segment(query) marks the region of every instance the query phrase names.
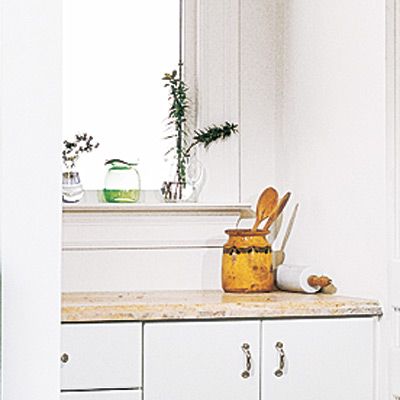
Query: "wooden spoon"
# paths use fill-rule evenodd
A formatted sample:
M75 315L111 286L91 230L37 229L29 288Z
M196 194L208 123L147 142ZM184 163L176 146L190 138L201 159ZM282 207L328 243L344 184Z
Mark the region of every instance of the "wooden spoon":
M265 225L264 226L263 231L268 231L268 230L272 224L279 216L282 212L286 205L292 193L288 192L287 192L279 202L272 213L269 217Z
M277 191L273 187L269 187L263 191L258 200L256 210L256 220L252 228L255 232L262 221L269 217L276 207L278 203L279 196Z

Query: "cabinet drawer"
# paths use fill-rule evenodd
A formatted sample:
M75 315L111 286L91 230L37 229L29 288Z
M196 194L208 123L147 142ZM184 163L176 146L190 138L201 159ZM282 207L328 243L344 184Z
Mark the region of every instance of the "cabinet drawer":
M91 323L86 324L62 324L61 371L61 390L100 389L118 389L141 388L141 369L142 329L140 323Z
M72 392L62 393L60 399L63 400L142 400L142 391L138 390L135 391L125 390L123 391L103 391L95 392L97 391L91 392Z

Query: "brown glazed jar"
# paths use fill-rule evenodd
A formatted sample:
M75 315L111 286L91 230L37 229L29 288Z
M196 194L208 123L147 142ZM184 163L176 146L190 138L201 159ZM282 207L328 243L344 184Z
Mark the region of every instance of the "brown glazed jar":
M227 243L223 247L222 274L222 286L225 292L245 293L264 292L272 291L274 288L274 277L271 246L265 236L267 232L263 231L253 231L249 229L233 229L224 231L229 235Z

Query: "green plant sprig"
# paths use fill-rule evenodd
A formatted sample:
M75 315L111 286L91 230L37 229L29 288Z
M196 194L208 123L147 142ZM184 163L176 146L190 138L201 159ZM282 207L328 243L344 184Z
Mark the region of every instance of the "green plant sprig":
M166 73L162 79L166 82L164 86L168 88L170 93L168 98L171 104L169 109L168 120L169 118L168 126L174 126L176 132L167 138L176 138L176 147L171 148L169 152L176 150L177 168L177 176L180 183L186 183L186 167L185 148L187 144L187 133L185 130L186 116L186 112L189 106L187 95L188 88L186 84L178 75L177 71L175 70L170 74Z
M233 123L227 122L220 125L213 125L206 128L194 130L192 139L190 141L190 136L185 129L186 121L186 113L189 107L189 100L187 96L188 87L176 70L171 73L166 73L162 79L167 82L163 85L169 89L169 95L168 99L170 104L167 127L175 129L173 133L165 137L165 139L175 139L175 144L167 151L166 155L175 152L176 166L176 174L178 183L186 184L186 168L193 148L198 145L202 145L207 149L213 141L224 140L233 134L238 132L238 125Z
M206 128L200 129L194 131L193 141L188 147L185 152L186 156L190 156L190 152L196 145L203 144L204 148L208 148L212 143L218 140L224 140L229 137L233 134L238 132L238 125L227 121L225 123L219 126L215 125L215 124Z

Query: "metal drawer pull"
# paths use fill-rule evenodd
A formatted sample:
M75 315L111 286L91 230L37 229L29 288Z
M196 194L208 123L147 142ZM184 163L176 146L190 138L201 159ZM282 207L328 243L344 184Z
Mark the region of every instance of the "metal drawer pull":
M65 364L69 361L69 355L67 353L63 353L60 358L61 362Z
M241 373L242 378L246 379L250 377L250 373L252 366L252 357L250 351L250 346L248 343L244 343L241 348L244 354L245 354L246 360L245 370Z
M283 371L285 367L285 353L283 349L283 343L281 342L277 342L275 346L276 350L278 351L279 357L279 366L277 370L274 373L276 377L282 377L284 372Z

